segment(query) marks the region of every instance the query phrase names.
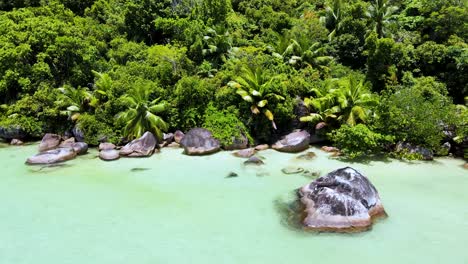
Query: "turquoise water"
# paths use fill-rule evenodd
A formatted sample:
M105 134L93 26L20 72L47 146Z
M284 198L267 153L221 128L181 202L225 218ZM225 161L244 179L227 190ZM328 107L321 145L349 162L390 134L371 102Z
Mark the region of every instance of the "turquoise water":
M332 159L325 153L312 148L319 156L314 160L298 162L293 158L297 155L279 153L271 150L261 152L266 164L261 168L244 167L241 160L226 152L204 157L192 157L181 155L181 149L163 149L161 153L146 159L124 159L108 163L98 160L95 151L71 161L62 167L41 168L23 165L26 158L36 152L37 145L18 147L0 147L0 264L46 264L196 263L468 263L468 172L462 168L463 160L445 158L429 163L407 163L394 160L351 164ZM292 201L294 196L292 191L312 180L299 175L283 175L281 169L288 166L299 166L324 173L349 164L370 178L378 190L389 217L376 223L371 231L355 234L304 233L284 223L276 205ZM240 175L235 178L224 178L232 171Z

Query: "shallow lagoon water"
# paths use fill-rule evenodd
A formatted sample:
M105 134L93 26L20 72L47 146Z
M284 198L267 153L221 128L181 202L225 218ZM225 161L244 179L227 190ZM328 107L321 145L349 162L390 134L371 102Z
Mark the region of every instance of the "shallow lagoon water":
M330 158L328 154L312 148L319 156L312 161L296 161L296 155L280 153L270 150L260 152L267 164L259 168L244 167L240 158L233 157L229 151L203 157L189 157L181 154L181 149L163 149L161 153L145 159L124 159L114 162L103 162L96 158L96 150L58 167L25 166L24 161L37 150L37 145L17 147L0 147L0 264L27 264L58 263L62 264L179 263L308 263L468 263L468 172L461 167L463 160L445 158L430 162L407 163L395 160L349 163ZM280 170L288 166L297 166L326 173L340 167L352 166L370 178L378 190L389 217L376 223L370 231L355 234L308 233L293 228L284 223L276 205L294 200L294 190L312 180L299 175L285 175ZM240 176L233 178L225 178L232 171Z

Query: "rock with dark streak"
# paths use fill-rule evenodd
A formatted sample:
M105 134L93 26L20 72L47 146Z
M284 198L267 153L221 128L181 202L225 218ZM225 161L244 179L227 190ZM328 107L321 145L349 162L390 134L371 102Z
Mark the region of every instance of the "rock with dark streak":
M345 167L334 171L317 179L301 188L298 192L299 198L305 209L305 217L303 218L302 223L305 229L320 231L353 232L366 230L371 227L373 218L386 215L378 193L376 189L368 179L353 168Z

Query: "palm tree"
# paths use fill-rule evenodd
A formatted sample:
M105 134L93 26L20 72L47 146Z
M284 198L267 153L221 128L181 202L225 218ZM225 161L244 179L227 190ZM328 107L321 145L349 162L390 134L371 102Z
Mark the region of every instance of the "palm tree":
M311 110L316 111L307 116L299 118L304 122L310 122L317 124L316 129L335 123L341 124L345 123L351 126L361 123L366 123L371 113L369 107L375 105L377 101L374 95L369 92L368 83L365 83L364 80L357 80L355 76L351 75L342 80L331 80L326 82L321 90L314 90L317 97L305 98L304 102Z
M163 112L166 108L166 104L162 103L159 103L159 98L150 102L149 100L151 92L142 86L138 86L129 91L131 92L125 95L120 99L124 105L128 107L128 109L118 114L116 119L125 123L123 131L124 134L127 139L132 139L140 137L147 131L152 132L160 141L162 138L162 132L168 130L168 125L163 120L163 119L156 114Z
M383 37L386 33L386 26L391 23L391 17L396 10L398 10L398 7L390 5L389 0L374 0L369 7L366 14L372 21L373 25L373 29L377 34L379 38Z
M284 57L289 57L289 64L294 65L303 65L324 70L328 69L327 65L331 62L333 58L329 56L324 55L326 50L319 42L315 42L310 45L304 41L299 42L295 39L291 39L291 43L286 49L283 54Z
M364 82L364 80L357 80L354 75L350 75L340 84L340 88L335 91L335 95L339 104L341 114L337 121L344 121L347 125L353 126L359 123L366 123L371 113L369 107L377 104L377 101L375 97L370 91L369 87L369 83Z
M59 106L66 107L66 110L62 111L62 113L67 114L72 121L76 121L80 117L81 113L85 112L91 104L94 99L94 97L92 93L87 90L89 89L81 87L75 88L67 85L57 89L61 92L58 102L56 102Z
M310 122L316 125L317 130L325 126L329 126L336 122L341 109L339 107L334 92L337 87L337 79L326 79L319 88L315 88L311 91L315 95L304 99L304 103L307 107L313 111L312 113L307 116L300 117L300 122Z
M103 73L92 70L93 75L94 75L96 80L93 86L94 90L94 93L98 99L99 100L104 100L105 98L109 98L112 94L111 90L113 86L113 81L111 77L107 73Z
M222 26L216 26L218 27L208 28L206 34L203 38L205 48L202 50L202 54L207 57L212 57L216 65L226 60L226 55L232 48L232 39L228 30Z
M328 28L332 29L328 36L329 40L330 41L331 41L342 26L344 17L343 6L343 1L341 0L334 0L331 6L327 6L325 10L326 12L325 16L320 17L320 21Z
M229 82L228 86L236 89L236 93L240 95L244 101L251 103L251 112L256 115L263 113L271 122L274 129L277 129L276 125L274 121L274 116L271 110L267 108L267 106L271 100L284 100L285 98L275 93L270 92L273 82L276 78L274 77L269 78L264 70L260 67L253 69L249 67L243 67L241 76L238 77L234 80Z

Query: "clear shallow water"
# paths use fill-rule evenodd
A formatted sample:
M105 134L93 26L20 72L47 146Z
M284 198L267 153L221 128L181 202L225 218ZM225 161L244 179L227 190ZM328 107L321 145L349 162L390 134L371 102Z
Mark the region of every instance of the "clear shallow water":
M193 263L425 263L468 263L468 172L461 167L463 160L439 159L435 162L410 164L398 161L359 163L350 164L327 158L327 154L313 148L319 157L312 161L295 161L295 155L279 153L271 150L261 152L267 164L262 168L245 168L242 164L243 159L236 158L226 152L204 157L190 157L181 155L181 149L163 149L161 153L146 159L127 159L106 163L97 159L95 151L69 162L63 167L44 168L24 166L25 159L36 152L37 145L18 147L0 147L0 264L48 264ZM358 234L303 233L284 224L275 204L290 201L294 198L293 190L311 181L300 175L283 175L280 170L287 166L299 166L324 173L349 164L370 178L378 190L389 217L376 223L371 231ZM225 178L230 171L240 174L238 178ZM130 171L133 168L148 168L149 170Z

